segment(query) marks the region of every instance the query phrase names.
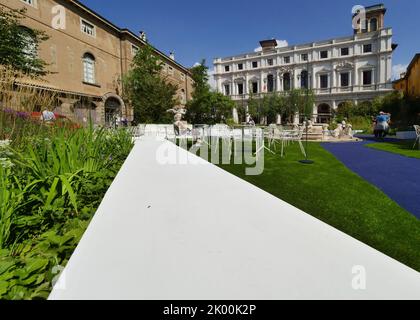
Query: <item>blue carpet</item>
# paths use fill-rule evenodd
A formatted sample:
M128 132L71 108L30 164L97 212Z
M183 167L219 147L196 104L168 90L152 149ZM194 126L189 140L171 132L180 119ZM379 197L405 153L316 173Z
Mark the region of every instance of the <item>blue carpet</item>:
M372 141L363 141L365 142L345 143L323 143L322 146L331 153L351 170L381 190L402 207L420 219L420 159L410 158L395 154L365 147L366 144L372 143Z

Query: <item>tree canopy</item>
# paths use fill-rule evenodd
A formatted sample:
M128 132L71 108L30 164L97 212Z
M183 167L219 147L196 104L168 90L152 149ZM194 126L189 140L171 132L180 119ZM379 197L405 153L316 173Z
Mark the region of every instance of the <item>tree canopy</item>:
M194 82L194 91L192 95L192 100L187 103L187 112L186 117L188 121L194 124L213 124L223 122L225 122L232 117L232 111L236 104L228 97L223 95L223 94L211 91L210 87L208 83L209 78L208 73L208 69L204 60L199 64L191 69L192 75Z
M38 49L41 42L47 40L48 38L44 32L27 28L21 26L21 21L25 12L25 9L19 10L8 10L0 6L0 65L7 66L24 73L25 74L35 76L41 76L47 74L46 70L47 63L38 57Z
M134 108L134 122L139 123L168 123L172 121L173 115L166 111L173 108L180 102L175 97L177 90L176 86L168 82L167 78L163 77L162 72L163 65L159 58L155 55L150 45L145 45L139 49L132 63L132 68L124 78L124 98L128 99Z
M310 117L313 111L314 100L315 101L313 92L309 90L294 89L285 94L273 93L267 93L261 98L256 98L254 94L250 93L248 101L248 113L259 121L265 117L268 123L275 123L276 121L277 115L281 115L283 119L288 119L291 123L295 115L298 112L303 115Z

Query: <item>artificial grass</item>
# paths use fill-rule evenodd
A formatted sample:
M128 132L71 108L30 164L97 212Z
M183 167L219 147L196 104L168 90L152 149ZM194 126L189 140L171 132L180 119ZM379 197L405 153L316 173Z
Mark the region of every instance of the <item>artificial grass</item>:
M388 197L381 191L348 169L318 143L310 143L309 148L310 158L316 162L312 165L304 165L297 162L303 157L297 144L288 147L286 158L265 152L265 170L261 176L245 176L245 165L219 165L225 170L247 181L357 239L420 272L420 221Z
M419 158L420 160L420 150L418 146L419 145L416 145L416 149L413 149L414 141L415 140L411 141L403 140L404 141L392 142L388 142L368 144L365 146L367 147L396 154L402 155L408 157L415 158Z

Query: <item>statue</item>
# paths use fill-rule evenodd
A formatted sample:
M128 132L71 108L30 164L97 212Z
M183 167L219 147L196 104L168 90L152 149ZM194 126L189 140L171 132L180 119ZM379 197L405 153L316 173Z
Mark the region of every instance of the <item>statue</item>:
M182 121L182 117L186 114L187 110L185 108L181 107L177 107L172 109L167 110L167 112L175 114L174 115L174 125L176 132L178 135L182 132L188 132L190 131L188 127L187 126L185 121Z

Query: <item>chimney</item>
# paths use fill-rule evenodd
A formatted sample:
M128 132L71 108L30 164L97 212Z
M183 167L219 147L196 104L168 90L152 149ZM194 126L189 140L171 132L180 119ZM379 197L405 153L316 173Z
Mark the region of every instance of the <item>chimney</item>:
M175 54L172 52L170 52L170 59L174 60L175 62Z

